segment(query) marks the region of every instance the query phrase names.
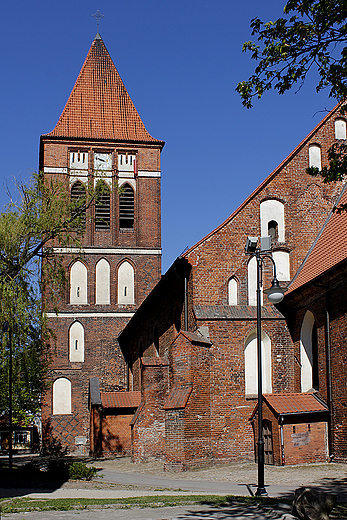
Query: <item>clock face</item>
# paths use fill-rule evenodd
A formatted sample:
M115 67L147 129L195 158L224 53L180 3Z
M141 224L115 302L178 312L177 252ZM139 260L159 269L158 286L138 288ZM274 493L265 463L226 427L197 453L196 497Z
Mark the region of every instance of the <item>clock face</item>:
M112 154L104 153L95 153L94 156L94 169L97 170L111 170L112 168Z

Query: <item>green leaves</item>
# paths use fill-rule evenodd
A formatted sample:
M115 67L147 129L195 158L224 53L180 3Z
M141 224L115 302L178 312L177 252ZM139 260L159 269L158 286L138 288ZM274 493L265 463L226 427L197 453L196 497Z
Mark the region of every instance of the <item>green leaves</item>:
M288 0L284 8L284 17L265 23L255 17L250 24L252 35L257 37L258 44L248 40L243 44L242 52L251 51L251 58L257 61L255 72L248 80L239 82L236 88L241 97L242 103L246 108L252 108L254 97L260 99L267 90L273 89L282 95L298 83L298 89L304 82L311 68L316 68L319 76L316 91L329 88L329 96L343 103L347 96L347 0ZM347 171L346 148L344 144L336 144L328 151L329 167L324 167L320 173L311 167L306 171L312 175L322 174L325 182L342 180ZM347 111L347 104L341 104L340 111L342 115Z
M258 61L255 73L249 80L240 82L235 89L241 96L243 105L251 109L253 97L261 98L265 91L273 88L281 94L292 88L294 84L305 81L306 76L312 66L317 67L320 78L317 89L330 88L330 95L338 100L345 98L347 93L346 77L347 65L347 47L345 47L347 30L346 22L347 12L347 2L343 0L338 1L322 0L303 0L301 1L288 1L283 11L287 17L265 23L258 18L253 19L250 24L252 35L256 35L260 46L250 41L243 43L242 52L251 51L251 59Z
M42 394L46 387L47 372L49 365L49 354L52 335L48 327L44 312L46 304L51 304L48 294L57 308L61 291L66 287L66 281L63 255L56 254L54 247L72 247L80 249L85 228L86 210L95 201L95 187L85 187L84 196L73 199L70 195L69 179L56 177L46 179L40 174L34 174L29 184L17 183L16 190L18 195L16 200L9 195L10 201L0 216L0 414L7 414L9 406L9 333L1 333L4 321L8 321L11 329L12 343L12 356L13 400L14 420L27 422L39 411ZM44 303L41 298L43 291L46 296Z

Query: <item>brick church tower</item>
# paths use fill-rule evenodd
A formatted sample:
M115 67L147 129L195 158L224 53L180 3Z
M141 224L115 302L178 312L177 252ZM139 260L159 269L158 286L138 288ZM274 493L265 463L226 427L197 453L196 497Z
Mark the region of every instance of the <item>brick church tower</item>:
M161 272L160 154L165 142L153 138L147 131L129 96L101 37L97 33L66 105L54 129L50 133L40 136L40 169L46 177L55 176L67 180L72 198L79 196L87 183L95 183L98 179L106 184L100 203L87 210L86 231L83 241L83 253L79 258L78 251L58 248L64 255L69 286L65 299L59 304L59 314L48 312L49 325L55 331L55 346L52 352L51 385L44 399L42 413L44 440L66 448L71 452L88 453L90 448L90 381L98 378L101 392L132 391L132 376L116 338L140 304L159 280ZM119 192L115 189L117 185L123 189Z

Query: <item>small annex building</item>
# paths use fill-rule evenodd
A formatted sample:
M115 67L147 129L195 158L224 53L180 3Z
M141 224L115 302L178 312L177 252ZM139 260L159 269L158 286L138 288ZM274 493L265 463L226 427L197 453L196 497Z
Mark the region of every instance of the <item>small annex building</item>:
M272 236L272 257L276 263L279 282L284 288L294 284L299 272L337 203L344 183L325 184L319 176L313 177L306 173L306 168L312 165L320 169L328 162L327 152L334 142L346 139L346 133L341 133L341 127L346 128L346 122L337 105L293 151L225 221L176 260L137 310L118 338L129 367L129 390L142 392L141 404L132 421L132 452L134 461L153 459L162 460L165 466L183 470L190 466L216 462L254 461L254 432L249 420L255 408L257 391L256 348L256 260L244 253L247 236ZM333 413L326 388L326 358L324 354L310 355L300 346L300 329L304 327L305 305L299 304L299 285L287 292L284 303L276 307L268 304L264 296L262 311L263 393L269 396L283 394L310 394L311 400L317 373L320 381L317 396L325 407L323 424L329 415L328 432L330 436ZM337 434L326 446L321 458L327 460L335 453L338 460L347 460L347 453L338 451L339 438ZM269 287L273 276L271 262L264 264L263 287ZM281 408L275 409L273 421L281 414ZM340 385L340 390L347 399L345 385ZM342 358L335 348L336 359Z
M328 430L329 410L327 405L314 393L294 393L290 394L263 394L263 423L264 457L265 464L286 465L323 462L327 462ZM254 433L254 450L257 459L256 444L259 438L258 429L258 404L255 409L250 419Z
M96 456L108 456L112 455L123 456L131 454L131 432L130 423L141 401L141 392L100 392L99 378L90 378L90 399L91 421L90 432L91 452Z

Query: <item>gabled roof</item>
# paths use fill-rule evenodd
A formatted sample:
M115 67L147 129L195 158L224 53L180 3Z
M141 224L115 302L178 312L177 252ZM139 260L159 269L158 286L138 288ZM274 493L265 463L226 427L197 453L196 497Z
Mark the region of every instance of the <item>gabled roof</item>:
M288 414L320 412L324 412L328 411L328 407L324 404L312 393L292 393L290 394L265 394L263 398L277 414Z
M129 391L127 392L100 392L101 400L103 408L137 408L141 401L141 391Z
M263 401L269 405L274 412L276 416L283 415L303 414L321 412L328 412L329 410L326 404L321 401L314 393L284 393L280 394L263 394ZM258 409L258 403L254 409L251 418L252 420Z
M347 259L347 211L339 213L332 211L328 217L325 223L312 246L308 252L304 261L294 277L290 285L287 294L312 281L341 262ZM347 203L347 191L346 184L336 206Z
M165 143L154 139L147 131L138 113L100 36L98 33L93 42L65 107L54 129L47 135L55 137L96 139L159 143L162 147Z

